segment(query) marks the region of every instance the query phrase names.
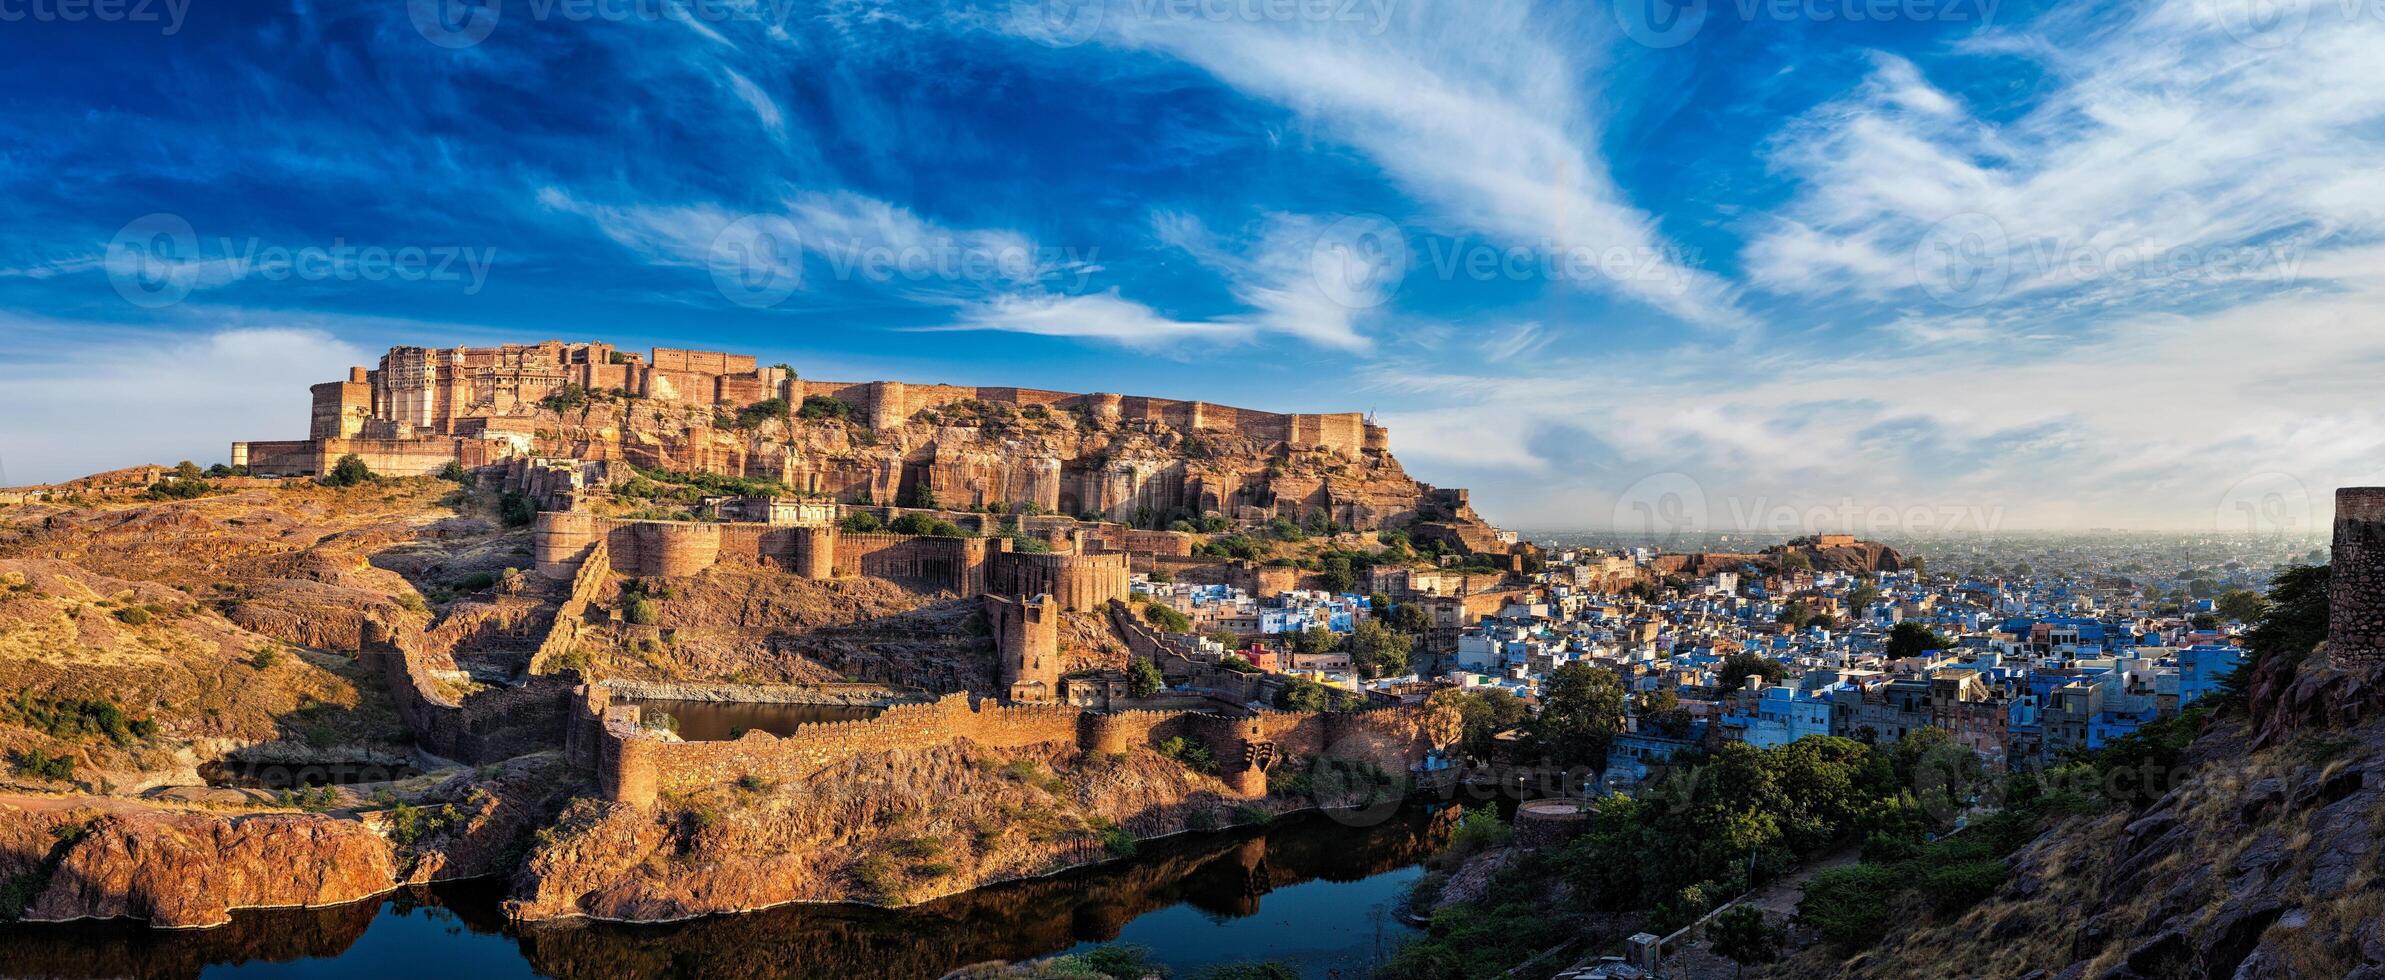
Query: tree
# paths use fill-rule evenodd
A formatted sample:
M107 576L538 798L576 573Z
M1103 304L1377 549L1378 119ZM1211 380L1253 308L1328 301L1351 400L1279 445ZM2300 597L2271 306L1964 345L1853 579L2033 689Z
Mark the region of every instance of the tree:
M1926 651L1951 649L1953 643L1927 626L1913 622L1899 622L1892 629L1887 643L1886 654L1891 659L1901 659L1919 656Z
M863 534L878 533L884 530L884 525L877 516L866 511L857 511L845 516L840 523L841 529L847 533Z
M1588 767L1604 773L1609 751L1622 726L1627 694L1613 671L1580 662L1564 664L1551 672L1541 686L1541 708L1530 726L1532 740L1546 760L1564 767Z
M1293 636L1292 645L1297 652L1313 654L1326 653L1338 649L1342 645L1341 638L1336 634L1322 627L1311 627Z
M1152 602L1143 607L1145 619L1158 629L1170 633L1186 633L1191 631L1191 621L1181 612L1162 603Z
M1305 678L1293 678L1284 688L1279 697L1279 705L1286 710L1312 712L1322 712L1332 710L1339 701L1338 693L1327 686Z
M1137 657L1130 660L1126 671L1128 679L1130 696L1139 699L1153 697L1164 685L1164 679L1158 667L1149 659Z
M1784 665L1768 657L1753 652L1739 652L1727 656L1718 668L1719 684L1724 691L1735 691L1744 687L1746 679L1751 676L1762 676L1768 684L1778 684L1785 678L1786 670Z
M2277 675L2278 689L2283 690L2302 662L2328 635L2331 568L2325 564L2287 567L2274 575L2262 615L2242 636L2247 656L2223 682L2223 705L2242 705L2256 670L2268 669Z
M1643 693L1635 699L1635 713L1644 727L1652 729L1668 737L1678 738L1687 735L1692 725L1691 714L1681 705L1677 691L1671 688L1665 688Z
M1738 973L1743 976L1745 966L1751 963L1767 963L1777 958L1782 939L1782 930L1768 921L1761 908L1751 905L1736 905L1718 914L1707 924L1707 936L1715 953L1733 961L1738 967Z
M1406 674L1409 670L1414 643L1412 636L1392 630L1372 619L1358 624L1350 639L1349 646L1355 666L1369 678Z
M1337 594L1347 593L1353 590L1356 584L1356 575L1350 559L1346 555L1335 554L1324 559L1321 569L1322 583L1327 591Z
M1792 549L1784 552L1779 559L1779 565L1785 571L1791 570L1810 571L1813 567L1812 561L1804 552Z
M330 474L325 477L322 482L332 487L350 487L369 482L374 479L374 475L365 462L358 456L352 453L343 456L336 462Z
M185 460L178 463L174 469L174 476L178 479L187 481L201 479L204 475L204 471L194 462Z
M926 479L922 478L903 490L898 505L908 508L936 509L939 505L933 490L929 487Z
M1452 706L1460 713L1460 749L1469 758L1486 759L1493 753L1496 735L1514 728L1530 715L1525 701L1501 688L1466 690L1445 687L1428 696L1428 707Z
M1777 622L1793 629L1802 628L1810 618L1810 614L1804 604L1800 601L1793 600L1784 606L1776 618Z
M2229 589L2216 599L2215 608L2219 615L2236 622L2251 623L2259 619L2266 610L2268 604L2259 594L2247 589Z
M1847 604L1849 610L1859 616L1868 607L1879 600L1882 594L1876 587L1867 584L1858 586L1849 592Z

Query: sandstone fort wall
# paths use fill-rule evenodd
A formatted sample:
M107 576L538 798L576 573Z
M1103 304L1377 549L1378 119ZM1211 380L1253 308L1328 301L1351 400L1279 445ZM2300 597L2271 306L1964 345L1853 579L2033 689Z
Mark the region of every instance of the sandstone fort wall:
M2339 488L2336 497L2333 531L2329 631L2327 647L2330 662L2340 670L2366 672L2385 663L2385 487Z
M987 592L1015 596L1050 595L1062 609L1073 612L1097 612L1106 609L1111 601L1123 601L1128 597L1130 576L1126 554L1083 555L1039 554L1000 552L993 554L988 571Z

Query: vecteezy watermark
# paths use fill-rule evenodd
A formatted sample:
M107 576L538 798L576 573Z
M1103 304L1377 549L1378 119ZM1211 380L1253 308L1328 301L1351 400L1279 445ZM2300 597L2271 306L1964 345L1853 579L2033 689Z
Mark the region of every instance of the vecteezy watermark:
M2014 238L1994 216L1966 211L1940 220L1923 233L1912 250L1915 281L1925 293L1944 305L1967 309L1991 303L2019 285L2107 282L2170 284L2247 280L2286 283L2298 278L2303 254L2289 245L2216 244L2198 245L2113 244L2064 240L2058 237Z
M177 35L184 23L191 0L0 0L0 23L127 23L160 25L161 36Z
M2303 482L2288 474L2271 471L2249 475L2232 485L2222 494L2214 510L2213 530L2225 533L2246 533L2277 536L2293 536L2314 530L2316 520L2311 495Z
M1073 276L1075 281L1061 289L1082 289L1098 264L1099 246L1080 248L1043 247L1014 236L987 234L938 235L903 241L805 234L791 219L777 214L746 215L727 224L708 246L706 264L720 295L741 307L764 308L780 305L799 291L814 272L823 272L829 281L887 284L949 284L1003 288ZM807 261L817 262L807 273Z
M1321 292L1332 301L1349 309L1371 309L1389 301L1398 291L1409 270L1410 255L1406 234L1397 224L1379 215L1354 215L1338 219L1322 228L1310 251L1310 271Z
M1675 48L1694 39L1707 24L1719 18L1736 18L1741 24L1777 23L1855 24L1891 22L1990 25L2001 0L1612 0L1614 19L1625 35L1638 44L1655 49Z
M1847 495L1828 502L1779 503L1768 497L1710 496L1698 480L1682 472L1666 472L1644 477L1616 496L1609 528L1668 550L1712 533L1783 536L1829 533L1899 536L1956 531L1989 533L2001 529L2005 516L2004 506L1946 502L1909 504L1865 503Z
M1415 243L1400 225L1378 214L1344 216L1327 224L1319 231L1310 251L1310 273L1321 294L1348 309L1371 309L1391 300L1407 280L1429 278L1444 282L1680 282L1701 261L1697 250L1656 246L1583 244L1550 239L1534 243L1490 243L1461 237L1427 236Z
M1439 281L1516 282L1535 280L1553 281L1676 282L1703 257L1698 250L1667 246L1591 245L1545 240L1536 244L1500 245L1467 240L1433 238L1425 244L1427 267Z
M340 237L325 245L268 245L260 238L216 238L212 256L206 253L190 221L172 213L152 213L129 222L112 237L103 260L111 284L124 300L145 308L163 308L180 302L195 289L252 280L272 282L461 282L464 295L476 295L483 288L496 257L496 247L355 245Z
M1088 42L1110 23L1289 23L1333 26L1349 33L1378 36L1387 30L1397 0L1011 0L1009 29L1014 33L1060 48Z

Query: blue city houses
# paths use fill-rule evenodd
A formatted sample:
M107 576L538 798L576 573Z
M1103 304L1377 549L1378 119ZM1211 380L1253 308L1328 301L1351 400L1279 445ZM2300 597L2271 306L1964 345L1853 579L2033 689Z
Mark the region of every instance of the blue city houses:
M2234 671L2243 660L2244 650L2231 644L2207 644L2194 645L2179 651L2179 702L2182 707L2217 689L2221 680Z
M1833 699L1828 688L1809 692L1782 686L1771 686L1763 689L1755 700L1752 714L1727 713L1722 717L1725 727L1741 729L1744 742L1759 748L1772 748L1787 745L1809 735L1830 735L1832 726Z

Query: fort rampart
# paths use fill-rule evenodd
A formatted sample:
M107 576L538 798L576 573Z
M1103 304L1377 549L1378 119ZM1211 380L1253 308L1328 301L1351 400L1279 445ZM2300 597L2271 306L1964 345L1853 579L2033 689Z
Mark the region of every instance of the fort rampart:
M1362 761L1399 774L1456 735L1437 730L1425 708L1386 708L1356 713L1321 713L1139 710L1105 714L1063 705L1002 705L957 693L930 704L893 706L873 719L804 726L785 738L755 731L733 741L678 742L644 730L641 708L612 705L600 688L585 696L577 711L602 792L609 799L642 805L663 797L752 779L770 783L798 781L867 754L936 747L960 739L996 749L1061 744L1094 753L1121 753L1178 736L1204 744L1220 763L1220 778L1245 796L1265 795L1267 771L1286 759L1316 757Z

